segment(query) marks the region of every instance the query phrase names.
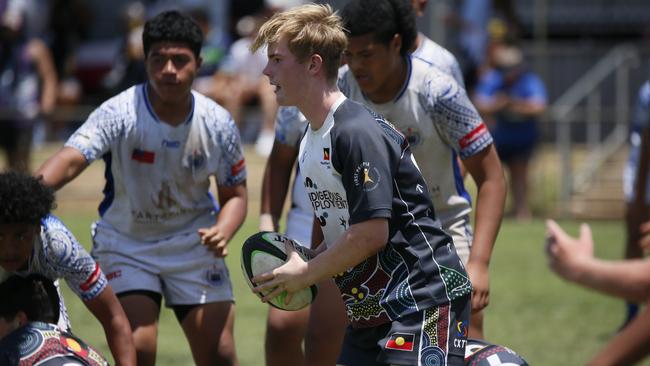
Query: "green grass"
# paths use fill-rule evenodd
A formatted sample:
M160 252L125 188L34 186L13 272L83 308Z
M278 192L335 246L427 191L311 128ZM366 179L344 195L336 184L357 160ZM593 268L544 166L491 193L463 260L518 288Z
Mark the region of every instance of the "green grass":
M490 341L509 346L525 357L531 365L582 365L610 338L622 321L624 313L624 303L562 281L549 271L543 250L544 234L544 222L539 219L526 224L507 220L503 224L493 256L491 267L491 302L486 315L486 336ZM234 285L237 304L237 317L235 327L238 356L242 366L263 365L263 341L267 309L249 290L242 276L239 263L239 246L245 237L253 233L258 225L256 219L249 219L232 242L230 254L227 259ZM158 345L158 365L191 365L192 360L185 338L171 311L164 309L161 315ZM63 286L75 333L109 356L103 333L98 323L74 295ZM622 222L592 222L592 227L597 243L597 256L607 258L620 258L622 251L624 232ZM90 243L89 228L93 215L68 214L61 217L84 244ZM577 222L561 222L571 234L577 234Z

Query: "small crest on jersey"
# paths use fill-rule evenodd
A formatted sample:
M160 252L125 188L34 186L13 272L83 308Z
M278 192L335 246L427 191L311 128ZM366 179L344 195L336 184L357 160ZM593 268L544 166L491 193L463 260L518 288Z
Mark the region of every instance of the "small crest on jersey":
M155 160L155 153L151 151L148 151L135 148L132 153L131 159L137 161L141 163L149 164L153 164Z
M413 351L414 347L414 343L415 335L408 333L393 333L390 337L386 343L385 348L388 349L403 351Z
M356 187L361 187L364 191L368 192L372 191L377 188L381 180L381 176L378 169L370 164L370 162L363 162L354 170L353 180Z
M323 148L323 160L328 161L330 160L330 148Z
M234 176L238 175L245 167L246 166L244 158L243 158L235 164L231 166L231 175Z

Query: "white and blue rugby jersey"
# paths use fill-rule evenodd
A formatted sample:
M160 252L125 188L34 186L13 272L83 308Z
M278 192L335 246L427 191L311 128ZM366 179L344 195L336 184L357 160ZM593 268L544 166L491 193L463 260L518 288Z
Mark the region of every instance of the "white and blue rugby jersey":
M471 285L450 238L441 228L435 217L426 184L412 156L405 138L394 127L363 105L341 97L332 108L320 130L308 129L300 145L299 162L304 178L304 184L316 216L324 234L325 244L330 246L352 225L374 218L386 218L389 224L389 241L383 250L335 277L353 327L372 327L435 306L448 303L452 300L471 293Z
M436 67L445 73L452 76L457 83L464 88L465 86L461 69L456 57L449 51L436 43L424 35L420 33L422 41L419 47L414 51L411 54L413 58L417 58L431 65Z
M89 163L102 157L106 164L104 198L99 207L100 216L99 225L108 225L123 234L139 240L152 241L182 232L195 232L198 228L212 226L215 221L213 214L217 207L217 203L209 192L209 176L215 176L218 185L235 185L245 181L246 171L239 133L234 122L227 111L203 95L193 92L193 108L186 122L178 126L172 126L158 119L148 99L146 83L132 87L108 100L92 113L87 120L70 138L65 145L79 150Z
M26 270L15 273L24 277L30 274L39 274L52 280L64 279L72 291L85 301L93 299L103 291L108 284L105 276L96 262L80 244L66 226L56 216L50 215L41 220L41 232L36 241ZM69 321L63 299L60 293L60 314L59 325L64 329L69 329ZM0 283L12 274L0 267Z
M467 158L487 148L493 141L487 128L463 88L448 75L416 58L408 58L408 77L401 91L393 101L382 104L375 104L365 97L351 71L346 68L341 70L339 77L339 88L348 98L365 104L395 125L406 137L428 185L437 216L446 230L459 230L452 235L465 236L469 221L468 215L471 211L471 199L465 188L456 157Z

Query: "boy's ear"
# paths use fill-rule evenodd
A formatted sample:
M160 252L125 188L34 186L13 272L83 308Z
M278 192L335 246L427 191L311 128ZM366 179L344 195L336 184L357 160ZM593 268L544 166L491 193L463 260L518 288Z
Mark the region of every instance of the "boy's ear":
M322 57L318 54L313 54L310 58L309 63L308 70L313 73L317 73L322 67L323 63L323 61Z
M402 44L402 36L399 34L395 34L391 40L390 42L391 46L399 52L401 50Z

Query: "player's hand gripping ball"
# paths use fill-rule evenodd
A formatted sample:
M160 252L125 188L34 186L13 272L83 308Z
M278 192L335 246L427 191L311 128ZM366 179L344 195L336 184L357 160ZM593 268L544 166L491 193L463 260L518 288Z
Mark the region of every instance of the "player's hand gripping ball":
M305 262L310 259L306 248L282 234L275 232L259 232L249 237L244 243L242 248L241 265L246 281L252 290L255 286L250 280L254 277L260 274L268 272L284 264L287 259L285 245L288 241ZM269 304L279 309L293 311L301 309L312 303L317 294L317 286L313 285L293 294L292 300L285 305L286 291L281 294L270 301ZM256 294L261 298L269 292Z

